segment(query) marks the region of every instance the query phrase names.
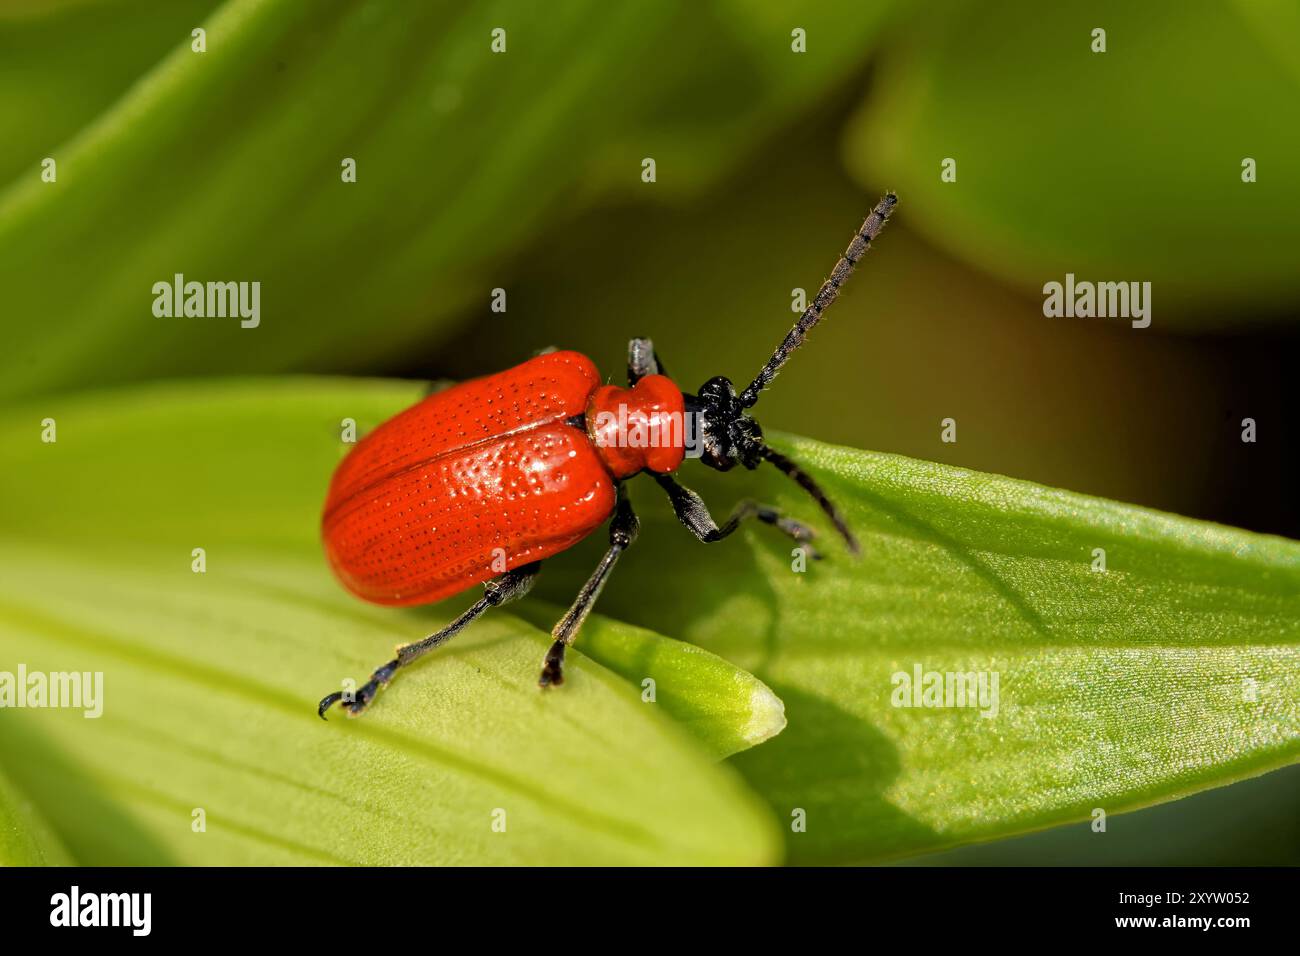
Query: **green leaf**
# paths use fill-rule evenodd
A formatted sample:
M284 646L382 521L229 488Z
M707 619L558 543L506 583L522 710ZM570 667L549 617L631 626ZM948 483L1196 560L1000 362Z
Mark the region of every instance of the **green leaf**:
M159 47L159 25L126 32L139 39L89 68L101 93L48 97L44 110L21 106L5 169L16 177L0 194L0 278L8 314L51 319L12 324L0 360L0 395L11 396L168 374L347 367L354 370L442 336L476 309L486 310L507 258L543 227L614 188L648 198L681 197L714 180L747 149L857 66L887 4L843 6L823 0L802 11L816 55L791 53L788 18L772 10L760 16L658 0L481 3L355 4L334 0L227 0L204 21L206 53L192 52L190 32L202 4L166 16L170 47ZM0 47L25 50L5 76L17 90L58 88L44 64L90 46L102 13L95 7L76 7L51 20L0 22ZM241 329L238 318L156 318L153 287L180 274L195 282L261 282L258 327ZM655 184L641 182L641 162L647 155L658 162ZM507 29L506 53L491 52L491 31ZM41 160L57 160L57 182L41 181ZM341 181L343 159L357 161L356 183ZM143 71L116 101L105 98L137 70Z
M654 680L655 701L718 759L749 749L780 733L786 724L783 702L764 683L723 659L696 646L678 641L595 614L584 622L579 645L583 654L632 682L640 693L647 678ZM515 614L548 631L564 612L560 607L534 601L522 606Z
M779 737L732 760L784 822L803 809L807 832L787 832L788 858L802 864L878 860L1087 819L1096 807L1115 814L1247 777L1300 760L1300 544L957 468L777 436L779 444L818 476L862 541L863 557L854 562L833 538L820 541L827 558L795 574L790 544L762 525L726 545L701 547L677 526L655 486L634 497L643 525L638 544L622 561L619 575L641 581L640 589L606 588L602 611L701 645L758 675L784 701L789 724ZM978 708L893 707L894 674L924 672L999 674L997 716L982 717ZM766 469L739 481L715 475L684 475L720 515L742 494L772 502L823 527L810 500L782 476ZM673 600L644 601L646 583ZM1093 571L1095 549L1105 549L1106 571ZM544 589L565 591L573 582L547 580Z
M846 150L851 169L862 182L898 188L907 222L934 242L1037 295L1046 281L1063 282L1067 271L1087 281L1151 281L1155 323L1220 324L1250 303L1252 317L1286 319L1300 285L1293 254L1294 210L1300 206L1300 185L1290 171L1291 158L1300 153L1300 124L1283 122L1300 92L1293 2L1275 0L1151 7L1114 0L1085 5L1042 5L1023 0L998 4L951 2L886 61L864 110L849 132ZM956 159L957 182L941 182L940 162ZM1257 162L1257 182L1242 182L1242 162L1249 157ZM1107 52L1093 53L1092 30L1106 29Z
M662 712L640 702L639 679L672 641L601 620L579 642L632 684L579 657L581 714L557 729L536 712L562 696L537 697L532 685L545 634L499 614L397 681L367 718L325 727L299 708L346 676L363 676L389 648L449 616L369 608L343 594L322 570L314 532L343 417L354 417L363 431L419 395L415 385L304 380L142 388L45 400L6 410L0 440L8 549L0 553L0 661L31 650L30 667L88 669L93 653L110 677L104 727L125 707L112 748L73 713L33 710L0 724L0 756L81 859L296 859L299 845L353 859L394 852L386 844L356 856L311 821L334 818L343 793L358 801L349 834L381 806L335 782L347 754L363 761L409 820L447 817L447 828L410 847L411 858L456 847L468 822L421 783L408 740L435 741L459 760L499 757L522 780L564 788L566 798L624 821L649 814L633 778L689 789L664 806L700 801L700 825L657 856L685 862L686 844L714 860L771 858L768 824L724 771L677 737L665 718L700 700L711 721L725 716L725 695L664 693ZM818 475L860 535L865 555L854 563L829 539L824 559L795 574L789 544L763 525L711 548L683 532L652 483L630 483L644 528L602 596L601 613L698 644L757 675L784 702L789 724L777 737L729 760L783 822L802 808L807 832L787 832L787 855L796 862L875 860L1005 835L1144 806L1294 762L1300 752L1300 545L970 471L777 436L777 441ZM893 675L919 664L927 671L998 672L999 711L892 707ZM821 526L811 502L775 472L719 476L688 467L682 479L702 490L718 515L742 494L768 500ZM566 604L605 545L599 534L546 566L538 591ZM198 791L222 796L222 816L245 829L207 845L187 829ZM598 839L561 828L562 853L644 860L609 832ZM626 723L628 766L600 761L613 720ZM208 574L190 573L190 548L208 547ZM294 841L294 851L259 844L267 829ZM282 825L283 808L303 806L309 822ZM57 444L39 441L44 417L57 419ZM522 607L531 621L548 626L555 609ZM448 709L448 687L475 698ZM1106 572L1092 571L1095 548L1106 550ZM716 812L747 832L718 830ZM640 650L619 646L629 634L647 640ZM726 682L734 671L699 655ZM537 858L556 859L555 850L533 843Z
M32 803L18 791L4 775L0 773L0 866L62 866L71 864L71 859L52 830Z
M724 717L715 707L704 751L668 715L686 704L649 707L628 682L576 651L562 692L541 693L535 681L549 635L506 613L491 614L451 645L400 676L363 719L320 722L314 702L347 677L363 679L391 650L450 619L447 607L403 612L367 606L348 595L328 574L316 540L324 484L345 447L339 440L341 417L356 416L362 430L416 398L418 385L302 383L163 386L58 399L2 412L0 494L12 493L0 547L0 659L7 671L103 673L103 716L68 708L12 710L0 722L0 761L41 808L80 861L88 864L441 863L773 863L780 850L769 816L728 767L714 764ZM604 642L625 663L648 661L693 691L707 692L710 679L753 692L754 682L705 654L671 649L664 639L612 628ZM40 441L45 417L54 417L57 442ZM192 571L193 548L205 548L206 572ZM492 830L497 810L505 810L506 832Z
M576 653L563 694L539 692L535 677L549 637L505 614L483 621L452 646L400 676L363 720L318 721L313 702L347 676L362 679L395 644L434 626L437 619L355 608L317 566L213 554L206 575L191 574L187 559L172 565L123 555L111 564L32 544L7 542L0 549L0 659L25 663L28 670L103 673L103 715L94 721L73 710L19 710L0 727L0 754L83 862L93 864L688 864L758 864L776 859L771 825L727 768L714 765L621 679ZM493 822L503 810L506 832L493 832ZM201 811L205 830L192 830Z

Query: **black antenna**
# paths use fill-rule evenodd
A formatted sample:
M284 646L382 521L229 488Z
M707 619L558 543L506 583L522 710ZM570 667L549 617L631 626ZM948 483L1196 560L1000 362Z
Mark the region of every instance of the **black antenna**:
M763 458L796 482L813 497L843 538L850 553L857 556L860 552L860 545L836 508L813 478L791 460L765 445L760 452Z
M824 312L835 300L841 286L853 272L856 265L869 248L870 242L878 236L896 205L898 197L890 191L874 208L808 307L752 383L739 395L739 402L745 409L754 406L758 400L760 392L768 386L794 351L802 345L808 332L819 322Z

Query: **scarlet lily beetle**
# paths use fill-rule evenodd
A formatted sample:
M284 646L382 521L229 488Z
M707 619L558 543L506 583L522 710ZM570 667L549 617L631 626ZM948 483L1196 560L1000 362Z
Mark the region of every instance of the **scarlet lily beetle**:
M891 192L875 206L806 310L753 381L739 395L726 377L711 378L694 394L682 392L666 374L649 339L633 339L629 344L628 389L603 384L593 361L574 351L552 351L497 374L468 381L434 394L379 426L347 455L334 474L323 512L323 541L329 562L344 585L364 600L394 606L432 603L483 582L485 595L442 630L398 649L353 695L334 691L318 703L320 717L341 699L350 717L362 713L399 670L452 638L486 610L516 600L530 591L541 561L572 546L610 519L610 547L557 626L538 681L542 688L563 683L563 659L621 554L636 540L639 526L622 482L645 471L664 489L679 520L703 543L718 542L733 533L745 519L755 518L804 543L814 537L811 529L767 506L743 500L721 526L715 522L701 498L674 478L691 444L704 464L719 471L770 463L813 496L853 554L859 545L838 512L810 475L764 443L759 424L746 414L828 308L897 205Z

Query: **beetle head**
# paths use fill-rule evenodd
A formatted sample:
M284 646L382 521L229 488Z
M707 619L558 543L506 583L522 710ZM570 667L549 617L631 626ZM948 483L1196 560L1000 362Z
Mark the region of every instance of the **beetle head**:
M723 376L717 376L704 383L697 396L687 396L687 410L696 416L701 447L701 462L719 471L727 471L739 464L752 471L762 460L762 430L756 421L747 415L737 396L733 383Z

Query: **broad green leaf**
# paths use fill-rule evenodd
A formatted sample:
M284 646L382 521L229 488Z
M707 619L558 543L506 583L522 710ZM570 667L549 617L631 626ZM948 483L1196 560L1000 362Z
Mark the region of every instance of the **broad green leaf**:
M653 687L656 702L710 752L720 759L750 748L780 733L786 724L783 703L764 683L717 656L697 647L594 614L584 623L579 644L582 653L630 681L643 697ZM533 600L514 613L548 632L564 610ZM645 685L647 679L654 681L650 688Z
M644 527L618 571L638 587L607 587L603 612L698 644L755 673L784 701L789 726L773 740L732 760L783 821L802 808L807 832L786 832L789 859L804 863L877 860L1088 819L1096 807L1115 814L1254 775L1300 759L1300 544L957 468L787 438L778 443L822 479L863 542L863 556L853 562L832 538L820 541L827 558L795 573L790 544L762 525L727 543L704 548L678 527L654 486L634 496ZM997 716L983 717L977 708L895 707L893 675L922 672L999 674ZM720 515L744 494L818 522L814 505L774 471L747 477L684 475ZM571 589L572 581L546 580L546 591ZM1105 571L1093 570L1096 550L1105 550ZM643 600L647 585L672 599Z
M31 801L18 791L4 775L0 773L0 866L20 866L69 865L71 860L51 828Z
M719 546L701 547L678 526L653 486L631 484L644 529L602 597L601 612L695 642L756 673L784 702L789 724L779 736L731 760L783 821L802 808L808 829L786 837L789 858L803 863L880 859L1086 819L1096 806L1112 814L1248 776L1297 759L1300 716L1295 679L1300 611L1300 545L959 469L787 439L781 443L822 478L864 540L864 557L854 564L826 540L826 560L794 573L789 544L762 526ZM287 667L317 669L292 687L294 700L377 663L375 652L430 624L430 618L364 607L347 599L320 573L311 534L342 417L354 416L364 429L416 397L415 385L309 381L148 388L39 402L6 411L0 491L13 506L6 520L24 555L6 562L7 604L40 602L41 552L52 541L79 541L78 556L59 555L70 582L56 613L80 615L100 629L130 617L128 605L169 607L170 585L132 603L129 581L74 573L79 561L101 569L132 548L167 554L177 586L196 587L188 549L210 540L208 586L224 562L241 582L263 580L276 595L309 593L316 619L266 628L247 621L284 612L242 605L226 591L200 620L218 635L189 645L218 667L274 647ZM891 677L920 663L925 671L993 671L1001 679L998 715L987 719L971 709L894 708ZM717 513L746 493L817 521L808 501L774 474L715 476L689 469L683 478L705 492ZM604 545L597 536L547 567L538 590L566 603ZM385 695L384 707L418 710L447 682L452 660L407 674ZM527 648L498 671L529 684L545 636L530 629ZM265 640L231 651L225 633L241 620ZM44 417L58 419L58 443L38 441ZM620 701L643 710L635 684L620 682ZM242 520L202 506L208 500L225 502ZM279 586L275 577L300 566L312 570ZM1106 550L1107 571L1092 571L1096 548ZM44 795L38 781L19 779L26 792ZM256 680L287 680L263 666ZM475 642L499 635L484 622ZM369 726L379 711L344 728ZM476 648L467 635L450 649ZM312 635L286 644L284 634Z
M1300 186L1288 169L1300 149L1300 125L1286 121L1300 92L1294 4L1286 0L1243 0L1239 3L1137 4L1111 0L1091 5L949 2L886 61L845 147L850 167L864 183L893 185L902 193L909 223L965 259L1033 291L1072 272L1080 281L1151 281L1154 328L1173 321L1210 326L1250 304L1253 316L1285 318L1300 284L1293 253L1294 211L1300 204ZM948 157L956 160L957 182L941 182L940 163ZM1093 29L1106 29L1106 52L1092 52ZM1243 159L1257 163L1257 181L1243 183Z
M843 6L823 0L800 12L813 53L791 53L789 18L774 5L747 14L744 3L707 8L661 0L391 4L314 0L227 0L205 19L206 53L192 52L190 27L179 14L165 18L174 39L155 64L159 26L139 31L139 44L94 69L104 91L118 89L135 68L142 73L110 106L99 96L79 95L47 121L25 106L11 143L13 180L0 190L0 285L6 293L6 348L0 358L0 394L9 396L171 374L365 366L441 336L454 323L488 306L492 289L504 283L505 258L545 225L615 188L646 198L681 197L714 180L747 149L856 67L868 50L886 3ZM57 60L89 44L100 9L72 6L52 21L0 21L0 46L25 50L5 77L18 88L49 86L44 50ZM260 282L259 325L242 329L237 318L156 318L154 286L179 274L195 282ZM57 160L57 182L41 181L44 157ZM506 29L506 53L492 53L492 30ZM642 160L658 162L655 183L641 182ZM343 159L356 160L356 183L342 182Z
M576 652L563 691L543 694L535 685L548 634L504 612L488 616L453 644L401 675L362 720L317 721L313 703L347 677L363 679L393 648L446 622L448 607L405 612L367 606L344 593L325 568L316 538L324 484L345 447L339 440L339 420L354 415L364 429L414 399L419 386L307 381L150 387L3 409L3 490L14 493L0 537L0 670L103 673L103 714L95 719L74 708L7 710L0 724L0 762L84 863L771 863L779 857L770 817L727 767L712 763L723 742L745 737L744 723L728 734L720 705L683 731L669 715L694 711L676 695L690 693L754 693L757 682L708 655L682 648L634 629L597 626L609 657L625 666L648 661L668 675L655 708L641 702L641 689ZM54 418L57 441L41 442L41 419ZM192 571L193 548L205 548L206 572ZM505 810L506 833L491 829L497 810ZM706 730L703 749L689 736ZM193 830L199 810L207 829Z
M355 607L316 566L213 554L203 576L160 557L90 555L6 540L0 548L0 660L47 672L103 673L103 714L90 720L79 710L33 709L7 714L0 730L0 757L19 785L35 798L81 862L93 864L760 864L778 858L771 823L728 768L715 765L622 679L575 653L563 693L541 693L535 679L549 636L505 614L491 618L393 683L373 710L360 720L318 721L313 701L346 677L363 678L398 643L440 620Z

